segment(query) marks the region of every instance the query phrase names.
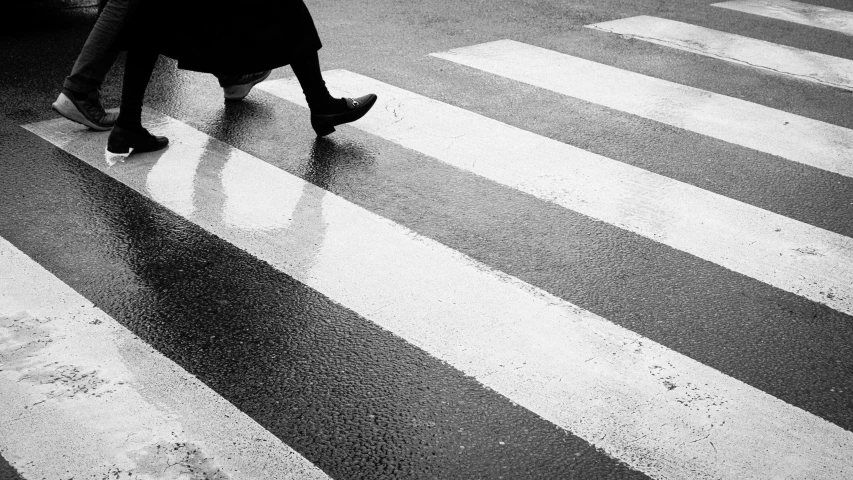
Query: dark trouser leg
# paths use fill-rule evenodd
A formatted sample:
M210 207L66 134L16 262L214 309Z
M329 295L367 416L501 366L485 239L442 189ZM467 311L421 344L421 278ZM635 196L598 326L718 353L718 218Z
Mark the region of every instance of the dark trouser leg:
M133 49L128 52L125 67L122 91L121 108L116 125L126 129L141 129L141 113L145 92L159 55L156 51Z
M78 94L87 94L98 90L102 84L109 70L115 61L119 52L117 40L130 15L140 0L109 0L89 35L73 67L72 71L63 84L64 88Z
M168 138L154 136L141 126L141 117L144 95L159 54L155 51L145 49L133 48L128 53L124 75L122 91L122 103L120 113L116 123L107 141L107 151L117 154L124 154L132 150L136 152L148 152L160 150L168 146Z
M324 113L346 109L346 102L342 99L336 99L331 96L327 89L321 73L317 51L313 51L291 62L291 67L302 89L310 109L312 113Z

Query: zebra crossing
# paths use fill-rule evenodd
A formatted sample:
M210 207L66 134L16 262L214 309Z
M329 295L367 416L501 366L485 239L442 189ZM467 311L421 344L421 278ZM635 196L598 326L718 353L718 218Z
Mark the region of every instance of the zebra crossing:
M769 71L776 72L821 84L853 91L853 61L819 53L776 44L739 35L727 33L670 20L646 16L641 16L588 25L593 29L625 36L669 47Z
M736 0L712 4L712 6L800 24L812 27L835 31L849 35L853 35L853 13L815 5L786 0Z
M397 337L570 435L574 435L635 471L652 478L839 478L853 476L853 432L847 429L591 311L352 202L162 113L146 111L148 129L173 141L167 151L119 159L104 155L104 135L85 131L62 118L22 126L105 175ZM328 458L313 459L274 434L127 330L0 238L1 269L13 276L0 277L1 359L14 367L0 372L3 390L16 393L4 401L6 436L0 450L28 479L63 474L96 475L107 470L148 474L167 464L216 478L326 478ZM848 237L575 147L351 71L324 71L329 88L346 96L367 90L379 94L380 104L352 127L456 169L643 238L835 311L844 322L853 314L853 241ZM853 171L853 133L848 129L741 100L633 73L511 40L505 40L431 53L437 58L831 172L847 179ZM593 28L646 39L663 20L645 16L642 21L597 23ZM295 80L272 80L256 87L275 101L306 106ZM50 378L59 367L83 373L81 382L32 387L20 378ZM69 434L46 447L39 443L54 426L44 420L47 412L61 412ZM48 449L68 463L42 462L30 452ZM132 420L117 426L102 417L111 407ZM42 414L26 412L39 396L47 396ZM730 2L756 13L767 2ZM133 362L150 362L160 378L147 375ZM228 438L261 439L263 450L251 442L229 445ZM178 446L178 452L162 458L152 449ZM703 32L723 44L734 42L730 35ZM163 401L175 392L187 392L188 400ZM134 438L133 431L151 432L150 438ZM33 282L15 286L12 277ZM116 353L126 347L138 357Z
M849 160L853 152L853 131L827 123L711 92L647 76L510 40L504 40L474 46L464 47L433 55L440 58L586 101L749 148L849 177L853 176L853 166Z
M324 479L329 477L191 375L153 349L8 242L0 238L0 265L4 274L0 279L0 329L3 333L3 370L19 377L17 382L3 381L4 408L0 414L0 426L5 456L30 460L34 465L23 464L23 472L35 471L42 479L105 475L120 477L130 475L157 478L173 464L172 479L199 473L210 479L229 478L224 473L237 470L243 478Z
M830 306L847 314L853 313L853 293L846 279L853 278L853 239L815 228L643 170L552 140L347 72L328 72L328 83L343 91L372 90L383 96L386 107L359 124L359 128L468 171L697 256ZM301 91L296 83L265 84L261 89L297 102Z
M127 168L106 168L99 138L63 119L27 127L35 133L210 231L474 378L502 395L585 439L601 438L596 444L632 466L655 462L654 471L681 478L701 469L714 475L712 458L703 458L697 450L676 447L704 437L732 458L743 449L743 442L775 453L758 465L746 460L742 471L787 471L792 466L779 463L776 457L797 458L803 441L818 447L830 437L839 448L833 456L841 459L853 444L853 436L846 431L795 410L647 340L620 329L575 306L490 269L340 199L266 163L221 143L181 123L155 114L151 122L153 133L181 140L153 162L135 162ZM668 391L659 379L694 385L685 394L708 400L683 405L682 390L667 400L653 400ZM771 426L775 418L791 419L779 432L752 425ZM615 405L602 412L595 398L614 398ZM191 169L204 156L215 172ZM657 406L640 420L633 413L652 404ZM198 209L186 204L187 187ZM651 452L666 451L667 457L655 460ZM560 380L569 374L574 378L570 386ZM466 338L464 346L448 340ZM291 224L294 219L304 219L308 224ZM554 351L564 351L562 358L554 358ZM790 438L798 438L798 444L786 444ZM448 115L436 115L449 124ZM403 116L425 117L400 111ZM578 371L593 375L586 380ZM377 296L387 305L376 305Z

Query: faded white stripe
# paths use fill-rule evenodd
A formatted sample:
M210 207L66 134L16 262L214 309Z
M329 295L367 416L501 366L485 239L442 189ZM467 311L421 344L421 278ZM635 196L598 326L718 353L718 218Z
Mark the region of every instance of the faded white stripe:
M779 288L827 305L846 314L853 314L853 239L825 230L656 174L415 94L363 76L344 71L324 72L329 87L346 96L368 91L377 93L383 101L354 126L457 167L670 246ZM301 105L305 105L299 85L293 79L262 83L259 88Z
M769 42L670 20L647 16L634 17L589 25L586 27L598 30L622 35L669 47L790 76L800 79L849 90L853 90L853 61L846 59L781 45Z
M761 16L839 32L849 35L853 35L853 12L786 0L738 0L713 4L711 6L719 7Z
M33 124L27 128L149 198L163 198L163 193L149 191L148 175L159 165L185 162L203 156L206 160L192 177L197 210L186 218L281 270L315 290L471 376L515 402L583 438L634 467L658 478L730 478L771 477L834 478L853 475L853 434L512 277L499 272L236 149L230 148L178 121L158 115L151 124L154 133L169 136L173 144L162 154L147 154L108 169L103 157L104 135L90 133L63 119ZM220 172L229 169L232 184L272 195L283 190L300 193L277 205L258 204L259 216L271 219L254 227L226 222L222 212L228 196L242 194L222 188ZM282 210L292 221L276 231L267 228ZM392 115L397 103L384 103L374 108ZM241 172L248 179L263 177L264 182L236 181ZM399 108L397 115L402 122L413 112ZM336 86L342 78L338 75L327 75ZM447 138L433 138L446 147ZM299 87L277 82L280 88Z
M433 56L587 101L763 152L853 178L853 130L807 118L738 99L658 79L511 40L502 40L433 54Z
M0 237L0 410L0 453L26 478L154 478L163 479L194 478L219 479L328 479L324 473L187 372L157 352L6 241Z

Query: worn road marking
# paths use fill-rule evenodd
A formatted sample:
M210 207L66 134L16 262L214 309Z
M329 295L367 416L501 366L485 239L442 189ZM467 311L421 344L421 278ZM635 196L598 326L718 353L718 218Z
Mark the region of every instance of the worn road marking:
M4 239L0 238L0 401L0 453L26 478L120 478L293 479L329 479L324 473L179 366L165 358Z
M155 113L146 121L153 133L169 137L172 145L163 152L141 155L110 167L104 160L104 134L92 133L62 118L25 127L147 197L169 204L168 184L147 181L150 175L171 171L183 177L174 184L193 184L194 209L181 208L183 195L176 196L175 212L298 280L322 294L469 375L518 404L599 447L611 455L656 478L683 479L773 477L834 478L853 475L853 434L517 279L504 274L212 138L176 120ZM325 77L334 84L356 78L341 72ZM255 208L250 219L240 219L228 213L244 212L250 207ZM401 104L386 103L375 108L390 113ZM396 116L403 122L412 112L401 107ZM277 82L275 88L298 89L296 84ZM194 173L183 167L188 162L199 166ZM446 137L431 138L447 148ZM459 127L451 116L448 128ZM352 87L364 92L362 83Z
M588 28L618 34L669 47L782 74L809 81L853 91L853 61L846 59L776 44L769 42L661 18L646 16L640 16L588 25Z
M509 40L502 40L431 54L436 57L642 117L846 176L853 177L853 130L826 123L723 95L639 74L545 49Z
M730 97L632 72L510 40L501 40L430 55L555 92L732 143L849 177L853 177L853 130Z
M776 214L630 165L613 160L351 72L332 71L323 74L331 88L347 96L366 91L377 93L382 100L370 113L354 125L361 129L454 166L643 236L853 316L853 239ZM258 88L305 106L297 81L284 79L260 84Z
M853 12L786 0L737 0L712 4L711 6L718 7L800 24L823 29L831 30L853 36Z

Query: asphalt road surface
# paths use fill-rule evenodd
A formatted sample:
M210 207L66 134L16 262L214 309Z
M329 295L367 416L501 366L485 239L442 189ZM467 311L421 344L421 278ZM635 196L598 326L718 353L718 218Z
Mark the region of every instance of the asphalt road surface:
M214 76L178 70L174 61L161 57L146 96L145 122L172 142L166 151L117 157L104 154L105 136L61 119L50 108L95 18L94 1L44 0L2 6L0 47L0 479L544 478L613 479L850 479L853 475L853 7L848 0L640 1L307 1L324 43L319 56L333 96L379 95L369 115L319 140L310 128L307 107L288 67L277 69L243 101L226 103ZM121 58L102 91L106 107L119 106Z

